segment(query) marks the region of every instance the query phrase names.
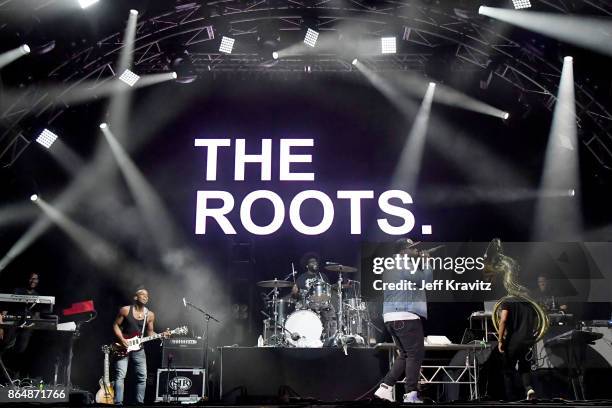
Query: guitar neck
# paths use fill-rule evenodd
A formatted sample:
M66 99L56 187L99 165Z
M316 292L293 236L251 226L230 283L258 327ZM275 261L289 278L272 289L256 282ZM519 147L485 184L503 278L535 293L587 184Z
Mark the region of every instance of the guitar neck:
M152 335L141 338L140 343L143 343L161 338L162 336L163 338L163 334L159 333Z
M107 352L105 352L104 365L104 374L103 381L105 385L106 385L110 384L109 367L109 353Z

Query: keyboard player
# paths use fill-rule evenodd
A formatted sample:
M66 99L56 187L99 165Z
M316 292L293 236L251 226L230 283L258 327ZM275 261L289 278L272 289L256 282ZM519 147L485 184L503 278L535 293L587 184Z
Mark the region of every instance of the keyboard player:
M7 351L6 355L8 365L15 367L17 362L21 361L24 354L27 350L33 331L29 329L9 328L11 329L4 328L0 333L0 339L1 347ZM24 286L15 289L13 293L17 295L40 296L37 290L40 280L40 274L34 271L29 273ZM24 313L35 318L40 317L40 313L36 310L32 311L27 310L28 306L24 305ZM3 311L2 314L6 315L8 311ZM17 312L21 313L22 311Z

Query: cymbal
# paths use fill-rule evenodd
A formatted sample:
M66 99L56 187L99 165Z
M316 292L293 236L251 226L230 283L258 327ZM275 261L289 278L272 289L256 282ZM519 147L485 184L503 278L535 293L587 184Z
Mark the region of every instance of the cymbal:
M257 282L257 286L269 288L281 288L292 287L293 283L288 281L273 279L275 280L266 280Z
M325 270L333 272L352 273L357 272L357 268L354 267L337 264L338 265L328 265L324 267Z

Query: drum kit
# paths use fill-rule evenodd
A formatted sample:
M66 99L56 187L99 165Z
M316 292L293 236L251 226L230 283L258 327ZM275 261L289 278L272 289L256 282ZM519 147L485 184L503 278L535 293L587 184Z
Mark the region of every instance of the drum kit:
M295 283L295 271L288 276L294 276L294 281L276 279L257 282L257 286L271 289L265 300L267 312L261 312L267 317L263 322L263 345L275 347L297 347L314 348L326 346L336 346L345 348L349 345L354 346L365 345L367 339L371 337L369 332L370 328L369 316L366 303L361 298L360 281L343 278L345 274L351 274L358 272L356 268L333 263L324 267L326 271L339 274L336 283L330 284L319 274L308 280L308 289L303 289L291 295L280 297L280 289L293 287Z

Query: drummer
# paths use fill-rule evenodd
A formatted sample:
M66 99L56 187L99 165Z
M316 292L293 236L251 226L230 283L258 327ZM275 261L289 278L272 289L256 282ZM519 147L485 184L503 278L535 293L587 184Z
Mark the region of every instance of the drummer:
M313 252L308 252L301 257L300 265L307 270L298 276L292 289L291 296L296 299L300 299L300 291L303 290L310 290L312 283L322 279L324 282L329 283L329 280L326 274L320 270L320 259L319 255Z

